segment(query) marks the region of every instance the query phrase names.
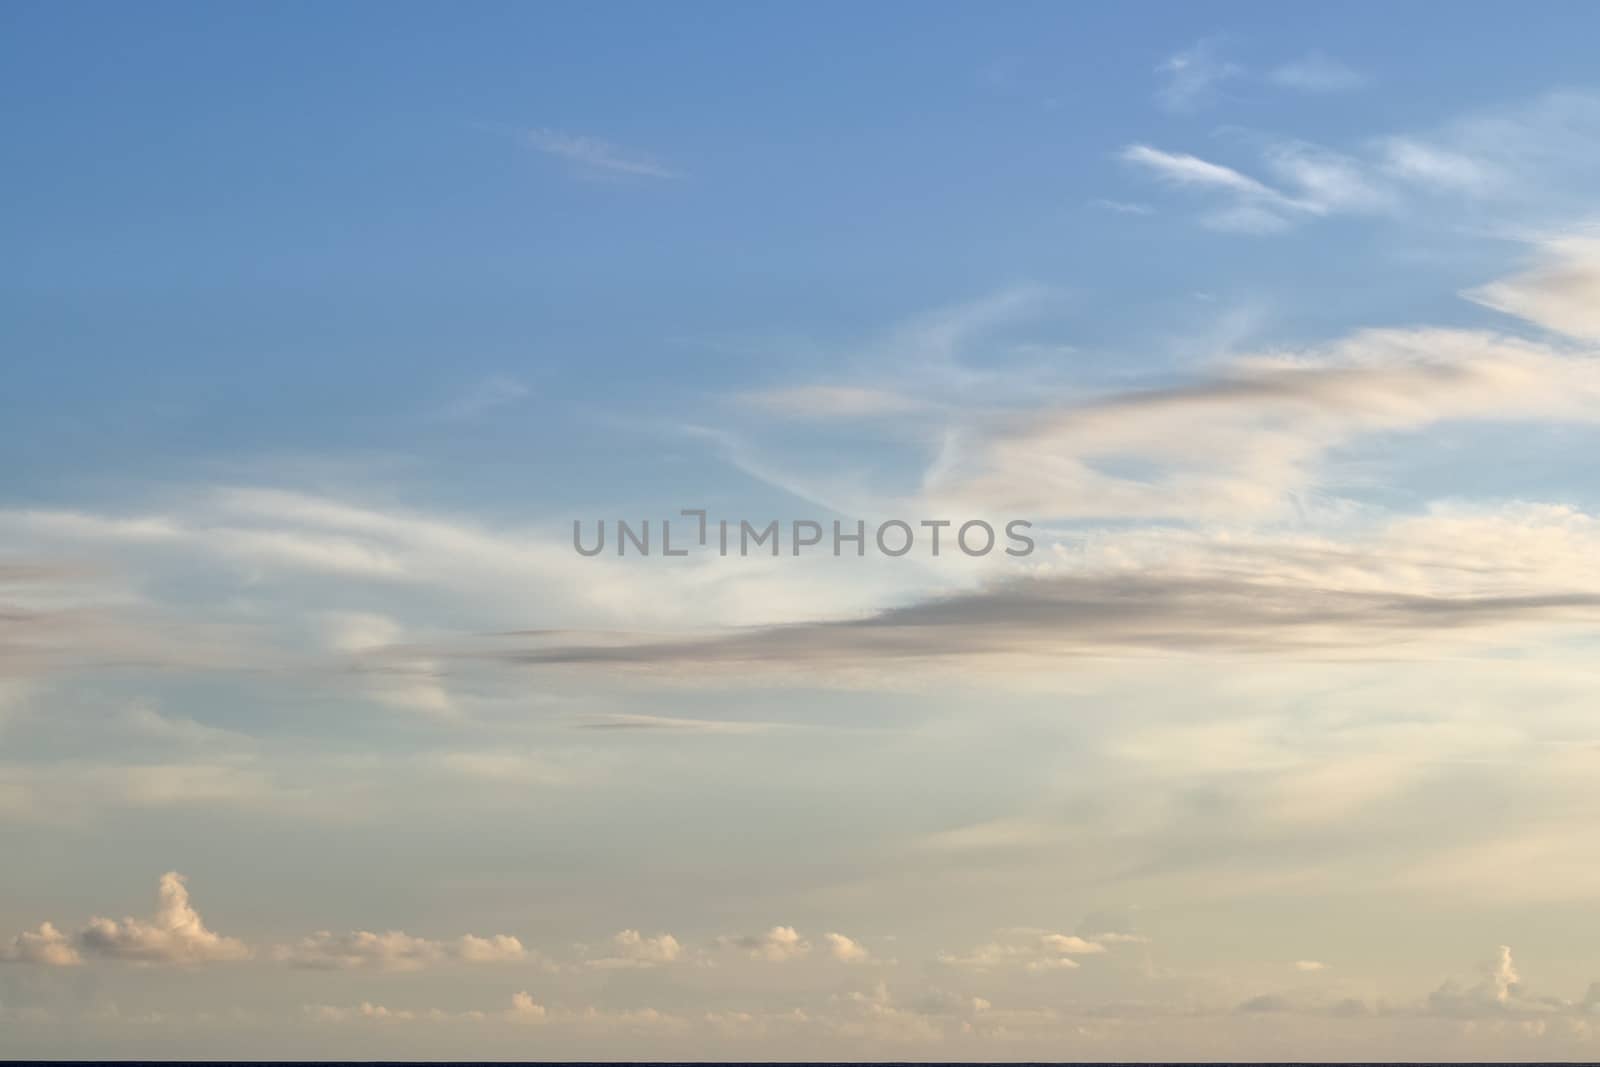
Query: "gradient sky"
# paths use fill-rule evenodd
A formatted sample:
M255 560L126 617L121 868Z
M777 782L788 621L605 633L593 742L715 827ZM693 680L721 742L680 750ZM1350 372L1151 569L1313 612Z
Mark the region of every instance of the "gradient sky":
M0 1056L848 1059L1591 1058L1600 1039L1600 742L1595 627L1600 618L1600 90L1593 5L1083 5L11 4L0 7L0 332ZM1031 520L1032 556L580 558L572 521L664 519L687 507L749 521Z

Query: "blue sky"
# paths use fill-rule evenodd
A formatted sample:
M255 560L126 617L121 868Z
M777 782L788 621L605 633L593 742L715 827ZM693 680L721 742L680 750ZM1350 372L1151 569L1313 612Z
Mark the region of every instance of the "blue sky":
M1286 240L1248 242L1171 222L1183 197L1139 181L1117 154L1132 142L1239 163L1264 139L1293 137L1348 151L1384 133L1430 130L1469 112L1582 81L1587 56L1574 7L1531 15L1478 10L1442 34L1430 11L1386 12L1379 36L1362 17L1244 6L1235 13L1178 5L1139 12L1020 7L996 20L975 9L920 16L911 8L675 12L494 8L447 26L426 5L194 13L181 7L94 10L15 5L5 67L11 95L34 102L9 124L6 310L25 388L8 391L5 425L30 450L26 489L45 498L76 476L155 472L173 463L265 452L406 447L421 417L482 381L505 377L557 398L476 448L456 430L428 442L457 473L509 448L544 477L563 477L539 463L577 428L563 409L573 404L684 409L726 382L783 381L784 368L747 350L752 338L795 338L845 361L862 336L920 312L1026 282L1071 291L1076 373L1108 374L1151 362L1150 348L1204 326L1196 290L1223 304L1272 303L1266 338L1313 341L1357 322L1469 317L1452 295L1507 252L1499 242L1425 217L1397 232L1391 219L1307 225ZM526 143L529 128L608 141L679 176L668 179L575 167ZM1271 82L1269 70L1322 54L1376 72L1362 91L1293 92ZM1191 46L1248 70L1162 107L1160 63ZM1164 207L1149 218L1094 207L1102 199ZM1445 261L1420 278L1410 254ZM69 394L71 420L46 398ZM1490 44L1494 78L1481 77Z
M828 1058L1501 1057L1592 1058L1598 869L1587 858L1595 777L1593 627L1600 608L1600 489L1597 484L1600 103L1590 6L1012 5L11 5L0 16L0 90L13 102L0 146L1 339L0 810L0 886L0 1053L153 1055ZM1039 536L1031 557L591 559L571 551L572 520L654 519L696 506L735 520L1027 519Z

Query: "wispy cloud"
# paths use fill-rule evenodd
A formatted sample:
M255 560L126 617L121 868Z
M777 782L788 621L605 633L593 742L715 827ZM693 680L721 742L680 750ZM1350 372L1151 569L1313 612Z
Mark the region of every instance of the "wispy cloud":
M1476 302L1560 333L1590 341L1600 339L1600 235L1590 233L1553 240L1543 243L1537 264L1526 272L1470 291L1464 295Z
M564 160L583 171L595 174L623 175L659 179L676 179L682 177L681 173L645 154L625 149L598 138L585 135L576 135L548 128L540 128L526 132L526 140L538 151Z
M1333 93L1359 89L1368 84L1368 78L1357 70L1317 52L1313 52L1303 57L1277 67L1268 74L1269 81L1286 88L1313 93Z
M1230 167L1213 163L1190 154L1166 152L1144 144L1135 144L1124 149L1120 155L1123 160L1148 169L1167 182L1177 185L1218 188L1271 201L1285 200L1282 194Z
M1208 214L1204 220L1207 225L1217 229L1263 233L1277 232L1288 227L1296 216L1318 212L1314 204L1298 200L1233 168L1189 154L1168 152L1148 145L1136 144L1127 147L1119 154L1122 160L1145 170L1166 184L1223 194L1229 199L1223 207Z
M1217 38L1206 38L1168 57L1155 69L1164 82L1156 95L1164 107L1179 112L1195 110L1211 102L1216 96L1224 83L1243 74L1245 69L1222 56L1222 41Z
M446 420L470 421L491 411L513 405L526 398L531 392L525 384L507 375L492 375L476 381L459 391L439 412L439 417Z
M1091 206L1117 214L1145 216L1154 214L1155 210L1152 206L1144 203L1102 198L1091 201Z

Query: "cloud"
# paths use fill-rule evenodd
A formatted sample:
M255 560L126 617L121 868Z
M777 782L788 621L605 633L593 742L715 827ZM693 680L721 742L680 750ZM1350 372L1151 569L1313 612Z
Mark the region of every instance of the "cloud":
M1176 185L1207 187L1222 189L1271 202L1277 202L1285 199L1281 194L1260 182L1228 167L1210 162L1189 154L1166 152L1144 144L1133 144L1122 150L1120 157L1123 161L1148 169L1164 180Z
M626 929L613 936L611 943L612 955L586 960L586 966L602 969L649 968L668 964L678 960L683 954L682 945L672 935L663 933L653 937L644 937L637 929Z
M1548 239L1539 246L1540 262L1527 272L1468 291L1465 296L1483 305L1566 335L1588 341L1600 341L1600 237L1585 234Z
M1143 216L1153 215L1156 211L1151 205L1143 203L1101 198L1091 201L1091 206L1117 214Z
M1297 960L1292 965L1294 969L1303 973L1314 973L1324 971L1327 965L1319 961L1311 960Z
M1502 184L1505 178L1491 165L1460 152L1404 137L1390 137L1380 143L1379 169L1385 174L1406 183L1433 190L1480 195L1490 193Z
M465 388L440 411L440 417L449 420L468 421L482 416L492 411L516 404L530 394L528 387L516 379L503 375L492 375L475 382Z
M1357 998L1330 1000L1310 991L1288 994L1269 993L1254 997L1239 1006L1238 1011L1307 1014L1354 1020L1377 1014L1391 1018L1437 1017L1471 1022L1505 1020L1588 1020L1600 1009L1600 983L1592 984L1584 997L1575 999L1546 995L1533 996L1526 988L1509 946L1502 945L1482 967L1480 979L1469 985L1451 978L1424 998L1393 1003L1379 1002L1376 1010Z
M1235 655L1341 659L1389 658L1403 645L1414 655L1515 639L1518 632L1591 625L1600 615L1600 518L1563 508L1524 508L1501 512L1436 514L1391 522L1342 541L1290 536L1119 531L1103 556L853 618L669 639L576 644L557 633L478 653L510 664L528 666L766 669L805 671L873 664L994 660L1008 669L1081 657Z
M983 972L1007 968L1016 968L1032 973L1079 968L1079 962L1075 957L1106 953L1110 944L1121 943L1101 937L1089 938L1037 929L1010 929L999 931L995 939L964 954L941 952L937 958L940 964Z
M773 926L765 934L719 939L722 944L734 946L746 952L751 958L780 963L800 958L808 954L812 946L791 926Z
M1309 142L1297 141L1280 141L1271 145L1265 152L1266 163L1278 179L1296 191L1290 202L1296 209L1315 215L1376 212L1395 206L1396 199L1393 193L1381 185L1362 161Z
M1265 161L1284 188L1275 187L1233 168L1184 153L1173 153L1142 144L1129 145L1120 154L1121 159L1150 173L1167 184L1222 195L1224 204L1201 218L1204 224L1216 229L1258 233L1277 233L1307 219L1347 213L1368 213L1387 209L1395 204L1393 195L1374 181L1367 168L1357 160L1307 142L1290 141L1271 144L1265 154Z
M376 969L390 971L414 971L448 961L476 964L514 962L527 958L528 952L517 938L506 935L495 935L489 938L465 935L453 941L438 941L414 936L401 931L374 932L356 931L337 935L327 931L319 931L291 945L281 945L274 949L273 958L294 967L319 970Z
M308 1004L301 1007L302 1018L319 1023L343 1023L358 1021L383 1024L424 1022L433 1023L484 1023L491 1018L489 1013L476 1010L450 1012L435 1008L426 1010L394 1009L368 1001L364 1001L355 1008L345 1008L329 1005ZM522 1021L515 1006L504 1014L506 1018ZM531 1009L526 1018L532 1019Z
M536 1002L530 994L525 991L519 991L513 995L512 1006L508 1012L508 1016L512 1021L524 1023L541 1023L545 1021L549 1014L545 1006Z
M1245 1014L1269 1014L1287 1012L1293 1010L1293 1005L1289 999L1283 996L1274 994L1262 994L1250 998L1239 1004L1238 1011Z
M1267 75L1270 81L1282 87L1312 93L1337 93L1362 88L1368 84L1368 79L1361 73L1316 51L1299 59L1275 68Z
M1593 211L1592 175L1600 161L1600 93L1558 90L1511 106L1474 112L1451 121L1434 130L1406 132L1375 142L1381 167L1392 175L1431 193L1446 192L1495 209L1497 225L1544 230Z
M119 922L105 918L93 918L77 938L85 951L95 955L150 964L191 964L245 959L251 952L242 942L216 933L206 928L199 914L191 905L184 877L176 872L168 872L160 878L157 911L151 919L126 918Z
M463 936L446 948L460 961L468 963L495 963L521 961L529 956L519 939L508 935L498 934L485 939L469 934Z
M811 420L865 418L908 413L918 410L921 405L911 398L888 390L866 387L819 385L785 387L741 393L738 398L742 403L768 413L787 418Z
M1444 420L1590 422L1600 416L1600 364L1557 347L1464 329L1367 330L1316 349L1239 357L1220 362L1206 378L1170 387L1130 391L993 420L972 430L961 453L943 458L925 491L941 507L1046 517L1238 518L1282 508L1288 493L1315 487L1319 460L1329 451L1377 434L1419 429ZM1118 473L1132 461L1138 463L1131 474Z
M710 720L651 715L618 713L595 716L577 724L577 729L599 731L661 731L675 733L733 734L750 734L797 728L790 724L742 720Z
M55 966L73 966L82 962L82 957L70 938L48 922L43 922L37 931L23 932L15 937L9 946L0 949L0 962L11 962Z
M1222 40L1208 37L1168 57L1155 70L1163 82L1156 96L1163 106L1172 111L1183 112L1195 110L1213 102L1224 84L1242 75L1245 69L1222 56Z
M861 962L867 959L869 954L866 948L858 942L847 936L838 933L830 932L823 935L829 954L837 961L850 963Z
M1485 965L1482 980L1470 987L1464 987L1453 980L1446 982L1429 996L1427 1006L1429 1013L1454 1017L1479 1017L1505 1014L1546 1013L1566 1005L1556 1001L1531 1001L1524 997L1520 978L1509 946L1501 945L1494 958Z
M347 612L329 612L322 615L325 639L329 648L350 658L352 671L366 693L378 702L400 709L440 717L452 716L455 708L436 663L424 657L414 657L395 652L392 647L402 644L402 627L392 619L375 613Z
M1512 107L1467 114L1433 130L1392 132L1353 143L1343 152L1297 140L1279 141L1233 131L1256 141L1277 183L1249 176L1249 168L1228 167L1189 155L1136 145L1124 150L1122 158L1168 182L1221 200L1198 217L1202 224L1213 229L1260 234L1283 233L1312 220L1385 213L1402 220L1413 219L1459 227L1461 207L1493 212L1492 225L1501 230L1546 232L1593 211L1591 175L1600 164L1600 94L1556 91ZM1312 68L1279 68L1309 76ZM1453 216L1439 214L1441 207L1459 213ZM1338 78L1321 82L1331 88Z
M570 134L547 128L529 130L526 135L527 142L538 151L567 161L586 173L662 179L675 179L681 177L680 173L647 156L625 150L595 137Z

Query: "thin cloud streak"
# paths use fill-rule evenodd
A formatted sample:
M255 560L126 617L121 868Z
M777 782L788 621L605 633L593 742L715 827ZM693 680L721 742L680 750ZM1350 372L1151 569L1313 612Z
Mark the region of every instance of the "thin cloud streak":
M571 134L547 128L528 130L525 139L535 149L545 154L562 159L585 170L608 174L671 180L683 177L681 173L646 155L633 152L592 136Z

